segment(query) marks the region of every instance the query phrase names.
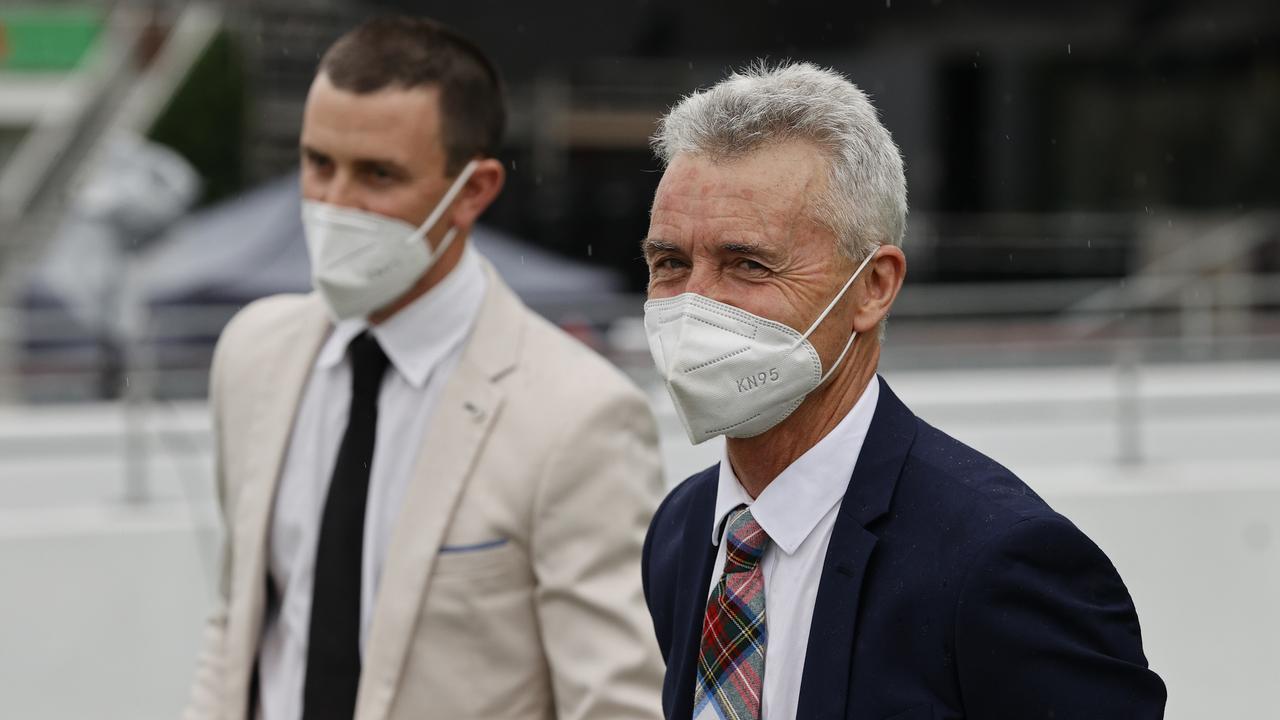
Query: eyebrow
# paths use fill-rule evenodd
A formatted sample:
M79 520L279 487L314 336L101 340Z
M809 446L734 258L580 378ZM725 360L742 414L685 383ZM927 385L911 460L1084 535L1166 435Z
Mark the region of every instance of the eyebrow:
M718 246L719 252L756 257L768 263L776 263L779 259L779 253L771 249L768 249L757 243L739 242L725 242ZM665 252L683 254L683 250L675 243L657 238L650 237L641 241L640 245L646 259L658 253Z
M776 263L779 258L779 253L775 250L766 248L758 243L740 242L726 242L719 245L720 251L734 254L751 256L759 258L767 263Z
M651 237L641 241L640 245L646 259L659 252L670 252L679 253L681 248L673 242Z
M369 157L367 158L356 158L353 162L356 166L367 167L376 165L385 166L402 173L407 172L407 168L399 162L389 158ZM316 156L332 160L332 156L328 153L308 145L304 144L300 144L300 150L303 155L308 156Z
M725 252L741 254L760 254L761 249L759 245L754 243L732 242L727 242L720 245L720 249Z
M360 158L355 161L355 165L363 170L367 170L376 167L381 167L389 169L395 174L406 176L410 175L409 169L395 161L387 159L367 158Z

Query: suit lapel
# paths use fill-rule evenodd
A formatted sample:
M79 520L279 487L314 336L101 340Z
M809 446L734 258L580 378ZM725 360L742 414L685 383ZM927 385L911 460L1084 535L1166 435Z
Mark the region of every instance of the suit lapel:
M680 559L675 586L677 595L673 615L672 643L668 662L676 666L668 671L679 679L674 694L674 708L670 708L669 720L682 720L691 717L697 678L697 668L706 605L717 549L710 541L715 504L719 464L705 471L701 488L690 509L690 521L684 529L690 550Z
M272 337L271 342L250 349L261 372L257 378L264 385L249 390L257 394L256 410L250 431L252 454L247 460L239 499L235 506L236 517L231 525L234 535L230 544L235 558L233 588L253 588L250 592L234 592L230 610L228 634L230 667L245 668L244 672L228 679L230 695L238 699L234 707L247 707L265 610L268 544L268 532L276 490L299 404L317 354L331 326L318 299L312 296L307 299L301 316Z
M488 287L483 305L459 363L443 390L416 463L413 478L392 533L376 598L362 672L356 716L362 720L386 717L403 669L434 563L462 492L498 416L504 396L496 381L514 369L522 337L523 317L527 311L485 261Z
M861 591L867 569L878 539L867 527L888 511L901 470L915 436L916 419L880 378L880 395L872 422L838 513L825 559L812 619L800 694L797 717L831 720L846 717L853 668L853 653Z

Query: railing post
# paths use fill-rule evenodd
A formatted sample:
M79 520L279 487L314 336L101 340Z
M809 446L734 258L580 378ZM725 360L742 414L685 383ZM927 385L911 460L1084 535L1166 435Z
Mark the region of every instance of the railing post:
M1135 340L1121 340L1118 346L1115 368L1116 372L1116 406L1117 462L1123 466L1133 466L1143 463L1141 401L1141 394L1139 368L1139 349Z
M124 419L124 501L129 504L144 504L151 499L151 486L149 478L150 445L148 419L150 404L155 395L156 364L153 355L154 341L146 299L136 257L130 254L125 261L123 277L118 290L118 308L123 316L124 368L125 385L122 395Z

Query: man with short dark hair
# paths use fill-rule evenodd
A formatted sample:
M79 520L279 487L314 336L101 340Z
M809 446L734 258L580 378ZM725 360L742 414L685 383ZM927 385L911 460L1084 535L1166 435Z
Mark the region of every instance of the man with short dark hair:
M645 523L662 489L654 423L643 396L612 366L529 311L467 242L468 232L504 184L504 166L495 158L505 118L498 73L471 41L429 20L390 18L368 22L344 36L325 54L307 99L301 136L303 215L315 293L256 301L230 322L218 343L211 376L219 492L227 532L222 580L186 717L271 720L494 719L649 719L659 716L660 658L647 620L637 571Z

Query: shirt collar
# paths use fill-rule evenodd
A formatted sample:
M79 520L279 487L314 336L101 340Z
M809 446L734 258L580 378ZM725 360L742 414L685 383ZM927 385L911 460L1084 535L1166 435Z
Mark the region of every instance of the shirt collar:
M336 324L317 357L316 365L320 368L334 368L344 360L347 347L355 337L367 329L372 333L398 372L415 388L422 389L438 363L468 335L483 302L487 281L476 251L468 244L454 269L434 287L382 323L371 328L365 318L343 320Z
M843 497L855 467L878 401L879 381L878 375L868 385L857 402L836 427L778 475L754 501L742 487L730 463L726 448L720 466L711 543L718 545L723 534L723 524L728 514L739 505L745 504L751 509L752 515L773 542L786 554L793 554L810 534L820 521Z

